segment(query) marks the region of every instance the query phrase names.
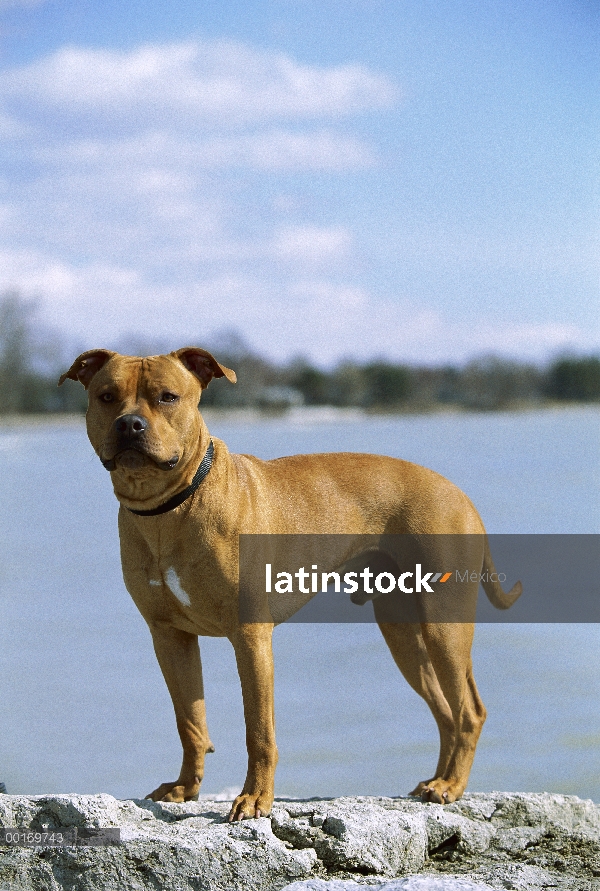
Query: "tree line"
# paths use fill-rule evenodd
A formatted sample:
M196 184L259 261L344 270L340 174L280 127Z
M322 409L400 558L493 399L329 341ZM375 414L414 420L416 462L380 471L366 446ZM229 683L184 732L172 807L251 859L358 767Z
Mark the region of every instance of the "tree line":
M208 346L222 363L236 369L238 383L234 388L224 380L215 380L203 395L203 404L223 408L252 407L267 411L279 411L294 405L353 407L376 412L406 412L427 411L447 407L478 411L507 409L538 404L600 401L600 357L559 357L544 367L492 357L474 360L465 365L417 366L380 360L361 363L345 360L329 371L319 368L304 359L296 359L284 365L273 363L253 352L238 336L230 336ZM15 292L6 292L0 299L0 414L84 412L88 401L83 388L69 380L58 390L57 377L71 364L74 354L57 335L43 329L37 321L38 305ZM146 345L131 342L114 347L123 352L141 355L169 351L170 347L159 344Z

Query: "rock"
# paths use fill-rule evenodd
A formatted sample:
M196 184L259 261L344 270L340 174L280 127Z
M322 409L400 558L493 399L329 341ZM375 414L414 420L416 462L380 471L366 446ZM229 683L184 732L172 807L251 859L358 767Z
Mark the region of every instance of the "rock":
M287 886L283 891L354 891L367 887L372 891L494 891L490 885L478 883L458 877L422 876L413 876L397 880L388 883L364 886L354 881L338 881L310 880L298 882Z
M60 847L0 847L0 891L157 891L280 891L350 891L367 886L378 891L488 891L501 888L531 891L548 887L600 891L600 807L572 796L545 794L493 793L468 795L447 807L403 798L348 798L276 802L271 817L230 824L225 820L229 807L228 801L207 799L183 804L154 803L148 800L119 801L108 795L56 795L32 796L0 795L0 826L78 832L79 836L101 828L119 828L120 844L100 847L72 844Z
M379 801L389 801L389 799L353 799L324 802L325 807L316 808L313 802L288 803L273 808L272 821L273 830L277 836L296 848L305 848L309 845L316 853L318 858L328 870L352 871L367 874L392 876L420 869L427 855L427 835L425 823L419 814L373 805Z

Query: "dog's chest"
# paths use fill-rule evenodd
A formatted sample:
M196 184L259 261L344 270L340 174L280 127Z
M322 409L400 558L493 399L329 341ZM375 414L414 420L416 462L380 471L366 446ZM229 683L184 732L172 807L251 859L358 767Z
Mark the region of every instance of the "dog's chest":
M204 559L202 554L194 553L186 553L186 548L174 548L171 552L152 556L144 568L143 579L148 589L161 599L164 606L171 605L179 610L183 609L186 614L206 612L207 600L212 600L210 593L214 586L214 570L210 560Z
M194 634L220 636L224 634L223 621L223 601L219 591L207 578L202 566L197 564L181 565L176 558L162 565L155 562L134 568L123 567L126 586L143 616L151 624L166 624Z
M150 576L159 576L158 578L152 577L148 577L148 585L152 588L165 588L185 607L191 607L191 601L190 596L184 588L182 584L181 578L174 566L169 566L166 570L162 572L158 569L154 572L149 573ZM188 582L188 588L190 587Z
M189 526L185 530L187 534L177 536L165 534L164 524L154 524L154 529L143 527L143 535L135 534L139 531L121 527L121 552L123 573L126 586L143 616L150 623L163 622L195 634L220 635L224 633L223 624L224 611L228 612L224 602L229 600L231 584L215 556L215 546L199 535L193 535Z

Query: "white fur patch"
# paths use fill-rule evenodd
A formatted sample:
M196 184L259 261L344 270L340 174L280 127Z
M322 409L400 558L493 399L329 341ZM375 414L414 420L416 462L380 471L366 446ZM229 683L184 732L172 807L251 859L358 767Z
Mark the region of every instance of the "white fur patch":
M178 576L173 568L169 568L165 575L165 580L167 585L176 598L185 606L190 606L191 604L189 597L182 587Z
M159 580L151 579L149 581L149 585L154 586L161 586L162 584L163 583Z

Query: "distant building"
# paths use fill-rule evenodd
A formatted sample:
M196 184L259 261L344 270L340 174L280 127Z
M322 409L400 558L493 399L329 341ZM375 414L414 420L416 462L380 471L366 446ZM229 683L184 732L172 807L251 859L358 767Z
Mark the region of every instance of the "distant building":
M304 401L303 394L298 390L294 388L286 386L268 386L262 388L259 392L257 399L257 403L260 408L270 410L282 410L303 405Z

